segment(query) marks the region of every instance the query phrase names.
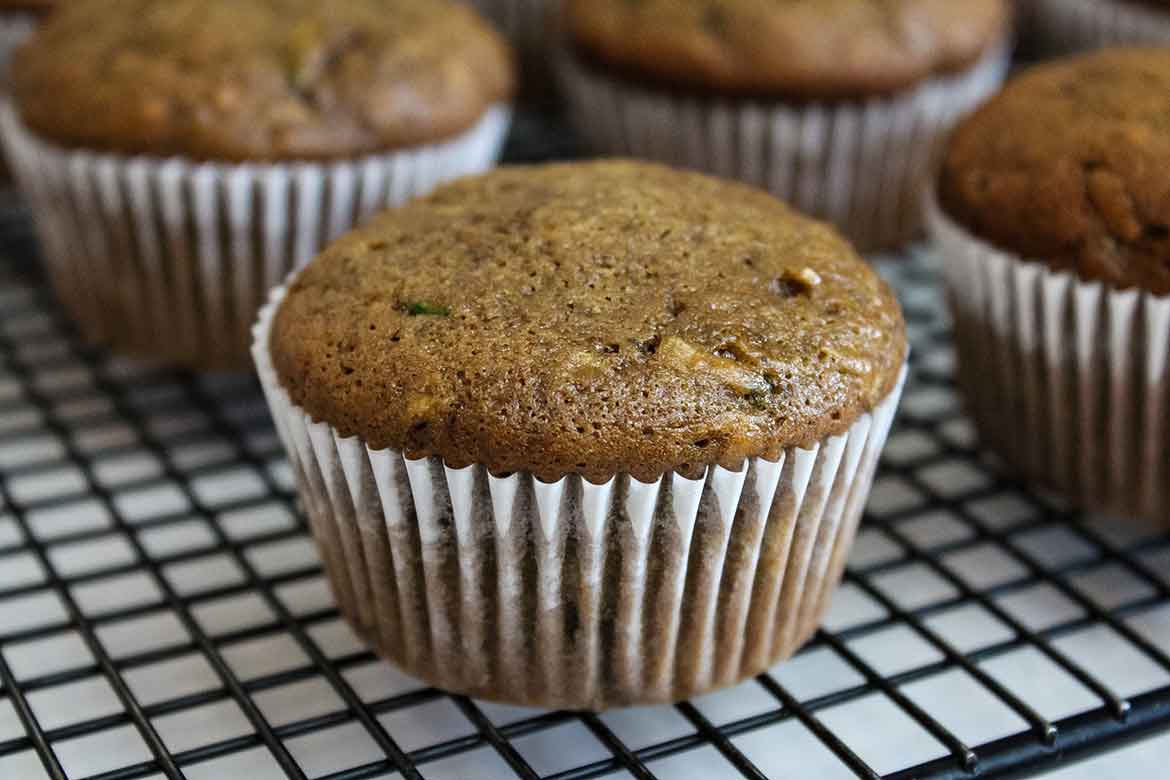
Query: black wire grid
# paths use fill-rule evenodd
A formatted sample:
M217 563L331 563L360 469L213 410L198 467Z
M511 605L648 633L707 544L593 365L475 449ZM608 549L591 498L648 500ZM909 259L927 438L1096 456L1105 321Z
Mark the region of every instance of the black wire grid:
M33 270L26 221L10 207L0 226L0 580L0 778L190 778L425 778L439 780L634 778L931 778L1018 777L1170 726L1170 535L1078 516L1002 477L981 456L953 390L949 325L925 250L879 264L904 302L914 349L907 393L848 573L824 629L796 659L736 689L682 705L594 716L506 708L425 689L376 659L346 628L332 602L260 394L249 377L199 377L120 362L80 344ZM566 151L525 117L511 159L559 156Z

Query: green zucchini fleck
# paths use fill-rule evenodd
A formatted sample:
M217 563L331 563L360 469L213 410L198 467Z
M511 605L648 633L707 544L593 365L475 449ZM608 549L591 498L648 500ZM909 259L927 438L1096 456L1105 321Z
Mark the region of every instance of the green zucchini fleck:
M418 301L400 304L400 308L410 316L436 316L445 317L450 315L450 309L446 306Z

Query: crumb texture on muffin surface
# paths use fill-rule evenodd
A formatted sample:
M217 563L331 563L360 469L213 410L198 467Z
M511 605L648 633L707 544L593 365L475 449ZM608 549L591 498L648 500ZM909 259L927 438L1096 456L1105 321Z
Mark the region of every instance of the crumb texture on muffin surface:
M1002 40L1010 24L1011 8L1004 0L695 0L567 0L566 28L579 49L602 64L673 86L716 90L722 92L817 98L866 96L905 89L935 74L953 72L974 64L982 54Z
M968 230L998 247L1115 287L1144 289L1159 295L1170 294L1170 142L1170 49L1112 49L1035 67L1020 76L958 128L946 152L938 193L944 211Z
M510 98L513 66L507 45L472 9L446 0L72 0L61 6L15 59L11 87L23 121L36 133L65 146L124 153L230 161L345 158L443 140L471 127L490 105Z
M412 458L437 455L456 468L479 462L498 474L526 470L547 481L575 472L597 482L623 471L648 481L673 468L687 473L715 463L738 469L747 456L775 457L787 446L807 446L846 429L892 390L905 357L905 333L900 311L891 291L832 229L797 215L771 196L745 186L643 163L605 162L505 169L450 185L383 216L332 246L297 278L276 315L270 345L274 367L294 402L346 435L359 435L371 448L397 448Z

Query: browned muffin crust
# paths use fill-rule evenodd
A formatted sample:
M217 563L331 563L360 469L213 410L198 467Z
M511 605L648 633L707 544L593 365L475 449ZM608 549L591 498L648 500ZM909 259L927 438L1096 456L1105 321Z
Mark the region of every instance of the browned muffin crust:
M748 456L776 457L784 446L809 444L844 430L891 391L904 360L905 338L900 309L890 290L831 228L798 215L771 196L745 186L649 164L609 161L530 168L508 168L451 185L384 216L332 246L298 277L276 315L270 345L275 369L294 401L318 419L377 448L394 447L414 458L439 454L452 467L483 462L496 474L527 470L548 481L575 472L597 482L624 471L647 481L672 468L690 473L711 462L737 469Z
M714 0L567 0L566 21L571 37L587 58L627 73L671 86L733 93L815 98L830 98L881 94L912 86L933 75L963 69L1003 39L1012 13L1006 0Z
M1016 79L958 128L946 152L940 186L940 200L945 211L975 234L1011 252L1123 288L1133 287L1170 295L1170 96L1170 50L1161 48L1108 50L1033 68Z
M60 7L16 58L12 74L15 97L22 119L36 133L63 145L118 152L232 161L345 158L440 140L471 127L491 104L508 99L513 84L508 46L469 7L444 0L72 0Z

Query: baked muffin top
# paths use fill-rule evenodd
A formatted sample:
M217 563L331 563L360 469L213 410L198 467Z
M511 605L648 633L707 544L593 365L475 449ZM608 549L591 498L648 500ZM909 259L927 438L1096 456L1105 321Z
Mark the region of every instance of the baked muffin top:
M467 6L448 0L72 0L63 4L15 58L12 76L14 94L23 121L37 134L67 146L120 152L232 161L343 158L440 140L471 127L490 105L510 97L513 64L506 43Z
M695 0L568 0L566 19L570 34L585 55L605 65L670 86L738 93L815 98L851 97L885 93L914 85L934 74L958 70L971 64L1003 38L1012 13L1006 0Z
M1004 90L959 126L946 150L939 191L943 209L973 233L1011 252L1123 288L1137 288L1170 295L1170 90L1170 50L1161 48L1108 50L1035 67L1010 82Z
M606 161L536 167L515 167L460 181L380 217L327 249L293 283L275 318L270 343L274 367L292 399L316 418L377 448L393 447L413 458L437 454L454 467L483 462L496 474L527 470L548 481L573 472L599 482L622 470L649 481L671 468L694 474L710 463L738 468L748 456L777 457L784 446L807 445L844 430L892 390L907 349L901 312L889 288L830 227L800 216L769 195L742 185L645 163Z

